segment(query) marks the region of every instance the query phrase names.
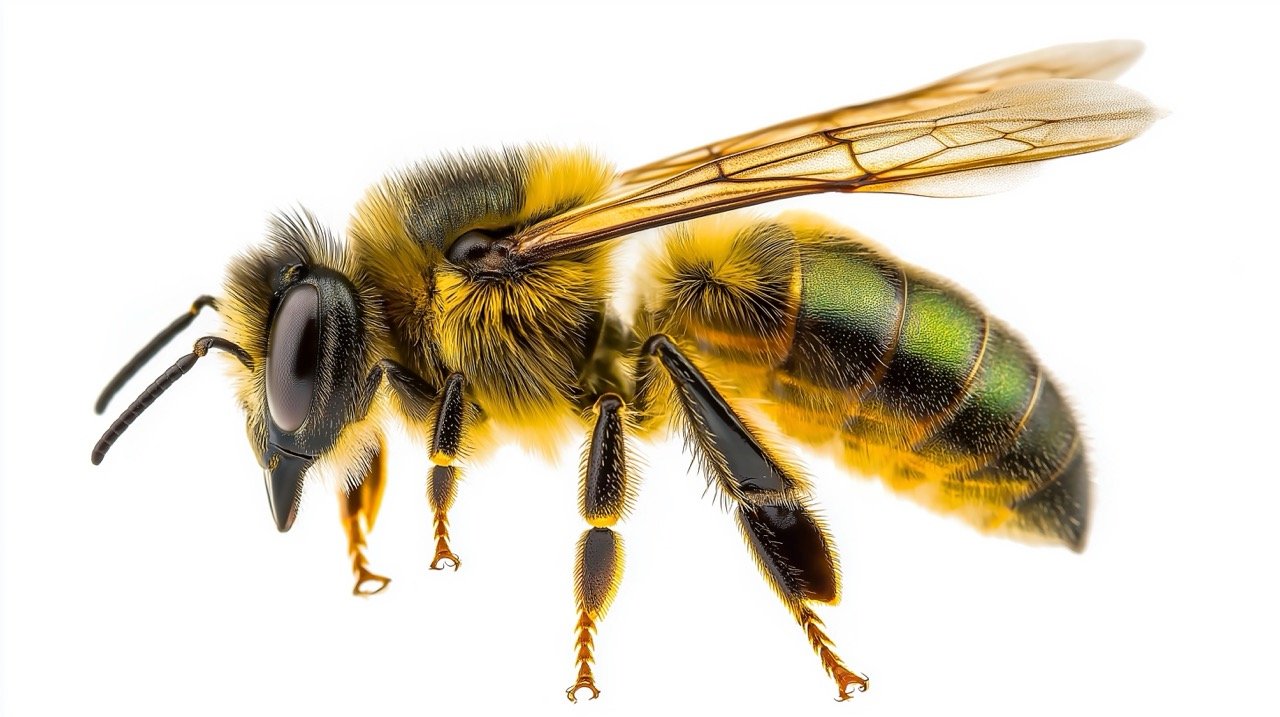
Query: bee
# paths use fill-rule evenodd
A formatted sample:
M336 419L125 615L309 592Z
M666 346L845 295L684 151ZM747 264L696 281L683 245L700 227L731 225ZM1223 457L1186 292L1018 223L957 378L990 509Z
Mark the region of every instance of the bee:
M100 414L117 391L206 307L222 314L224 330L200 339L140 395L108 429L91 453L96 465L143 411L214 348L229 356L252 452L264 471L269 507L277 529L288 532L296 517L305 479L316 472L336 475L356 595L375 595L389 580L369 569L364 546L377 517L385 483L385 426L397 418L430 454L427 497L435 518L432 569L461 566L450 540L448 519L462 469L499 443L517 443L537 450L581 440L578 505L584 527L575 552L576 674L566 696L599 695L593 670L594 637L624 574L621 523L633 506L638 476L637 442L673 431L682 435L703 476L731 512L765 581L782 600L844 700L870 682L839 657L814 608L838 601L841 586L835 547L787 443L832 456L853 471L880 476L892 489L987 532L1084 548L1091 484L1078 422L1055 384L1015 333L945 281L891 257L856 232L817 216L792 211L770 219L731 210L817 192L892 192L928 196L974 195L1002 187L1034 162L1113 147L1142 133L1159 115L1145 98L1110 81L1141 53L1137 42L1114 41L1055 47L977 67L905 94L796 119L619 172L589 151L531 146L449 155L390 174L366 193L341 240L304 211L274 217L265 243L230 262L222 295L201 297L122 368L97 400ZM664 227L639 249L625 237Z

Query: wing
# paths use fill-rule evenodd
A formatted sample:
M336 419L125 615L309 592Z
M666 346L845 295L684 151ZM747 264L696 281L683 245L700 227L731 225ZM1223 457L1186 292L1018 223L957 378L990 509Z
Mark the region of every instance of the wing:
M543 256L568 251L640 230L787 197L833 191L875 191L930 195L978 194L990 190L1020 164L1108 148L1139 135L1160 113L1140 94L1106 81L1053 79L1030 82L925 111L869 124L835 127L715 159L666 179L617 195L611 195L525 229L515 235L516 251L527 256Z
M1041 79L1114 79L1132 64L1142 52L1142 43L1128 40L1113 40L1100 42L1060 45L997 61L964 71L927 86L900 95L811 115L706 145L619 174L621 191L669 177L717 158L780 142L834 127L846 127L877 122L949 104L989 92Z

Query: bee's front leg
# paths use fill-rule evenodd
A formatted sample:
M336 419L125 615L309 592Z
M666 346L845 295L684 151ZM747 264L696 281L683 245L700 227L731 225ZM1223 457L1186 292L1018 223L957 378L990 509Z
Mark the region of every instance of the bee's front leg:
M352 568L356 581L353 590L354 595L365 597L380 593L389 583L391 579L371 572L368 568L365 552L367 535L374 528L385 486L385 452L383 440L379 437L378 444L369 459L368 466L359 485L344 492L339 501L341 517L348 541L348 552L352 562ZM346 487L340 485L340 492Z
M435 417L430 449L433 466L428 482L427 494L433 513L435 553L429 568L438 571L447 565L456 571L460 566L460 558L450 550L447 514L455 499L459 470L456 464L461 452L469 419L474 412L468 409L464 396L465 381L462 374L455 372L446 379L444 388L440 393L433 411Z
M598 398L593 409L597 419L588 443L580 481L579 500L580 513L592 527L585 531L578 542L575 569L575 590L578 613L576 650L578 672L576 681L566 692L568 699L576 703L578 692L583 689L590 690L592 700L599 696L592 669L594 640L597 622L603 617L617 590L623 570L623 540L612 528L624 515L632 501L625 437L624 402L616 394L608 393Z
M369 571L366 554L367 536L374 529L385 486L385 442L379 430L375 441L362 461L353 461L347 484L340 486L340 514L348 541L348 550L355 579L353 595L366 597L379 593L389 585L390 579ZM428 417L439 398L428 384L406 367L389 359L383 359L374 366L367 378L354 413L362 419L367 416L385 379L405 415L421 420Z

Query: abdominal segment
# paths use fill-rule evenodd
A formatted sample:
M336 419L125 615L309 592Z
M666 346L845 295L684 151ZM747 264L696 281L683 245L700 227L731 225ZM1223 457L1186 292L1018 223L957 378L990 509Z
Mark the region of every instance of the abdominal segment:
M722 218L686 224L678 238L658 247L639 322L690 339L711 368L745 399L754 399L788 437L829 451L854 470L880 476L892 487L933 508L957 514L984 530L1064 543L1079 550L1085 536L1089 481L1075 420L1053 383L1011 331L946 282L895 260L853 232L809 215L792 213L773 221ZM768 241L767 260L758 259L760 241Z

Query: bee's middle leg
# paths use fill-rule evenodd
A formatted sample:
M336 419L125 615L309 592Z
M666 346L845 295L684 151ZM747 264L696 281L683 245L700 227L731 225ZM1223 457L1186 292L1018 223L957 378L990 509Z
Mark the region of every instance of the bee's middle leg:
M593 409L596 420L587 448L580 481L579 506L581 515L592 527L584 532L578 542L575 569L575 591L578 614L576 643L578 671L575 683L566 690L567 699L576 703L578 691L585 689L591 693L591 700L599 696L592 669L595 630L613 599L621 579L624 560L622 538L612 528L625 514L631 502L631 497L625 436L624 403L616 394L606 393L597 400Z
M365 554L367 536L373 530L380 507L385 486L385 450L383 441L380 437L358 486L347 491L345 486L340 486L339 506L341 518L348 542L348 553L351 559L355 583L353 590L354 595L367 597L381 592L390 582L389 578L371 572L367 566L367 558Z

